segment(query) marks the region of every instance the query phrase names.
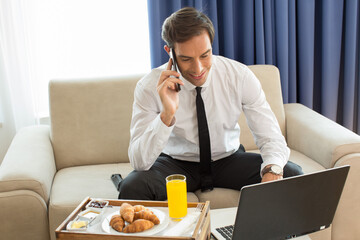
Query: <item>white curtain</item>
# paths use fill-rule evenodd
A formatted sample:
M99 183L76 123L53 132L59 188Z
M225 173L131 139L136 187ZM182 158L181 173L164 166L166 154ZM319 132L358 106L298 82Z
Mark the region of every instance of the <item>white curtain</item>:
M120 1L114 0L0 0L0 43L5 72L0 80L0 88L7 90L7 96L2 105L11 106L14 123L17 131L23 127L40 123L40 119L48 116L48 83L50 79L59 78L75 78L108 77L144 73L150 71L150 58L147 11L147 0Z
M50 79L71 78L115 77L119 76L145 73L150 70L150 56L147 5L147 0L133 0L129 1L115 0L0 0L0 163L13 137L18 130L24 127L41 123L47 123L48 112L48 83Z
M4 62L1 44L0 47L0 165L10 144L12 139L16 132L15 130L13 114L12 110L10 106L10 99L7 81L5 81L5 69ZM1 31L0 34L1 36Z
M29 48L30 38L27 25L29 24L28 17L24 11L24 1L16 1L0 0L0 44L2 57L1 76L0 85L2 97L0 106L3 114L10 114L13 116L3 116L3 120L7 125L4 124L4 128L10 125L14 125L16 130L26 126L36 124L38 121L35 115L33 94L31 82L33 65L32 57L32 53ZM13 124L7 122L12 120Z

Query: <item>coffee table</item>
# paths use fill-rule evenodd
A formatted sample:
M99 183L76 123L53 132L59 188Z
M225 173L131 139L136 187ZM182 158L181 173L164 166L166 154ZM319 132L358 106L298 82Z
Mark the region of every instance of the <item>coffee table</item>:
M210 210L210 214L211 222L212 226L217 225L215 226L227 225L229 222L229 225L233 224L235 221L236 214L237 210L237 207L234 207L230 208L225 208ZM311 240L311 239L308 235L304 235L293 239L300 240ZM211 239L215 239L213 236Z

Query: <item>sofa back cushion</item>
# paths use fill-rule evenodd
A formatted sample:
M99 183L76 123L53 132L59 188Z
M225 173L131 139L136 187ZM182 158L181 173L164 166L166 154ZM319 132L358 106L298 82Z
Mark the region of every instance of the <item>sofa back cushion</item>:
M137 82L142 76L133 76L120 79L98 79L76 80L52 80L49 84L50 117L51 125L51 139L54 151L57 170L67 167L83 165L110 163L128 162L128 148L130 136L130 124L132 112L133 94Z
M285 137L285 115L282 94L281 90L280 75L278 70L276 66L270 65L252 65L248 67L252 70L259 80L265 93L266 98L279 123L282 133ZM257 149L251 131L247 125L245 116L242 114L239 120L240 128L241 130L240 141L244 146L246 150L253 150Z
M96 164L128 162L128 148L130 136L130 125L132 112L133 96L134 91L137 81L143 76L132 76L119 79L98 79L76 80L52 80L49 85L50 110L51 128L51 138L55 155L56 165L58 170L66 167ZM283 134L285 137L285 116L282 98L279 71L275 66L267 65L254 65L249 67L255 74L259 78L268 101L277 118ZM239 121L241 132L240 140L247 150L253 150L257 148L254 142L253 137L246 123L244 115L242 115Z

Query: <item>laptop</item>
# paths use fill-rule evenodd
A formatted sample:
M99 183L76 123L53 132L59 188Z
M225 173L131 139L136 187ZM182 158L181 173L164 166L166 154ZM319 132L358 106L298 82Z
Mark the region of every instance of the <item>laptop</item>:
M329 227L333 220L339 200L341 196L350 166L342 166L308 174L286 178L282 180L251 185L242 187L238 207L222 211L217 211L216 221L211 221L211 233L216 239L255 240L289 239L315 232ZM231 237L225 237L226 232L232 233Z

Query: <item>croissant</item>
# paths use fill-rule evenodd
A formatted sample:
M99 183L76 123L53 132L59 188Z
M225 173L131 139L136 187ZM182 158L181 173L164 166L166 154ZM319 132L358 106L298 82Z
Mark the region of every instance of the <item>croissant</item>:
M119 215L113 215L111 218L109 225L115 230L119 232L123 232L122 231L125 225L125 222L123 218Z
M146 209L145 206L141 205L135 205L134 207L134 211L137 212L141 211Z
M123 203L120 208L120 213L124 220L130 223L134 222L133 221L135 211L133 206L127 203Z
M130 224L126 226L123 230L124 233L130 233L141 232L151 228L154 226L154 223L148 220L142 219L138 219L136 220Z
M134 219L135 220L139 219L143 219L148 220L152 222L156 225L160 223L160 221L156 215L151 211L147 209L145 210L143 210L139 212L135 212Z

